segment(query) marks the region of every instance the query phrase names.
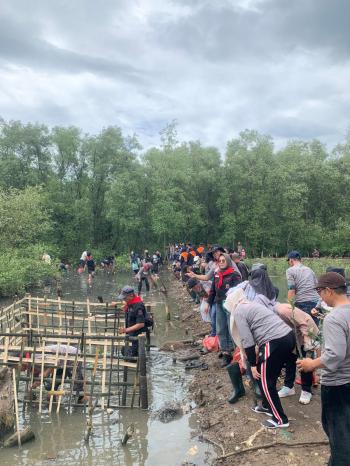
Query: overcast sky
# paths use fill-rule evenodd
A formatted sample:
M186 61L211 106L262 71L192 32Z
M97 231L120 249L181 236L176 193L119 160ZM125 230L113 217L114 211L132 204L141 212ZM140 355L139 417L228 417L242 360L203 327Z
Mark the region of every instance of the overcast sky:
M75 125L90 133L98 133L103 126L118 125L128 134L136 133L145 148L159 143L159 131L169 122L176 118L180 140L197 140L224 149L226 142L246 128L272 135L279 146L290 139L319 139L331 146L343 140L350 127L350 29L348 24L350 13L350 0L45 0L0 0L0 114L3 118L57 125Z

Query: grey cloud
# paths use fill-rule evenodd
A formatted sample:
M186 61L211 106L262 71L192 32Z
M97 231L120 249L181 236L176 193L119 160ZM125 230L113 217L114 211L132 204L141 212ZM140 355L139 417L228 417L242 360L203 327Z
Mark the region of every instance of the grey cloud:
M117 77L120 79L132 80L139 83L142 81L139 70L125 63L109 60L103 57L93 56L83 53L79 53L69 50L61 49L52 45L36 36L33 32L21 30L20 24L13 22L3 20L0 23L0 59L3 63L13 63L27 66L31 66L39 69L71 73L89 72L99 75L105 75L109 77Z
M129 133L136 131L145 147L159 142L159 130L174 118L178 120L180 136L224 148L226 141L245 128L252 128L270 134L280 141L296 138L318 138L331 144L345 132L349 125L348 108L350 93L347 83L350 78L348 55L350 34L347 22L350 11L350 3L346 0L219 0L150 0L146 1L108 0L97 2L91 0L19 1L4 0L0 14L0 109L3 117L37 121L54 125L74 124L89 132L98 132L102 126L118 124Z

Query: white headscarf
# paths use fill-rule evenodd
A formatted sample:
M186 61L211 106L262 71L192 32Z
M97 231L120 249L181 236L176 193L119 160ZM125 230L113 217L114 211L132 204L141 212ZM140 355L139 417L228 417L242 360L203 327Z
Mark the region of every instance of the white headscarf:
M231 315L230 316L230 329L232 337L236 345L241 348L241 354L244 354L244 351L242 351L242 344L234 318L235 311L238 305L244 303L250 303L245 294L244 290L241 288L234 288L230 294L228 294L226 299L223 305Z

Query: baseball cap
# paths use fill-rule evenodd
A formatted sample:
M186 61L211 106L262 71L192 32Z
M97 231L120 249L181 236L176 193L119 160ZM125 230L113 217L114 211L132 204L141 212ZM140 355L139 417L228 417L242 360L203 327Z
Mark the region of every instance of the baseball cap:
M338 273L336 272L328 272L326 273L321 275L318 280L316 288L328 288L333 289L342 287L346 287L346 282L344 277Z
M293 251L288 252L287 258L287 262L290 259L299 259L297 260L301 259L301 255L299 251L295 250L291 250Z
M188 288L191 289L199 283L199 280L195 278L190 278L187 283Z
M133 287L127 285L122 288L121 292L117 297L117 299L125 299L125 297L129 295L134 293L134 288L131 288Z
M328 267L327 266L326 272L335 272L343 276L344 278L345 276L345 269L343 268L338 267L334 266L335 267L332 266Z
M240 254L236 252L234 252L233 254L232 252L231 258L234 259L240 259Z

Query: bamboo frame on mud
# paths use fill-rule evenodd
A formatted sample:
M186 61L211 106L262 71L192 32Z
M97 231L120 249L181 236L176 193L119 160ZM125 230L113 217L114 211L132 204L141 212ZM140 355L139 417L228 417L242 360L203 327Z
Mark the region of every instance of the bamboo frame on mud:
M56 299L38 298L27 295L23 298L4 309L0 314L0 366L8 366L17 368L18 401L25 404L37 405L40 412L55 409L58 413L61 408L86 407L86 400L83 405L77 403L79 397L89 398L92 394L95 399L88 402L103 408L119 408L139 406L144 409L148 408L146 365L146 345L145 336L132 337L119 334L119 328L125 326L124 314L117 306L113 307L105 303L79 302L64 301L60 298ZM122 356L136 339L139 346L139 357ZM33 383L38 389L37 397L33 395ZM77 349L69 351L67 346L72 346ZM134 403L137 395L139 401Z

